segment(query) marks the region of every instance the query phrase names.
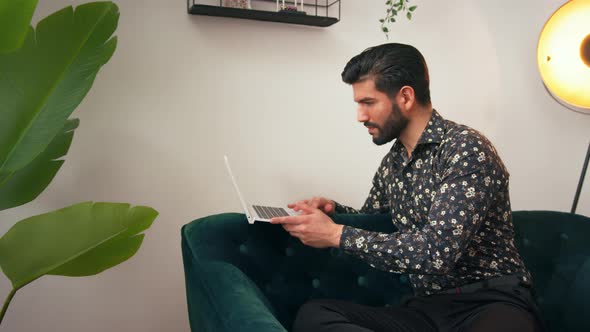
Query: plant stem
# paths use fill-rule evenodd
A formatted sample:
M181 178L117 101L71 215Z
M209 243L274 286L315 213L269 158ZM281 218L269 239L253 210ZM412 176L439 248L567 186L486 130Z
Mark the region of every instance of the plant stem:
M1 312L0 313L0 326L2 322L5 314L9 305L17 290L17 288L13 288L9 294L5 301Z

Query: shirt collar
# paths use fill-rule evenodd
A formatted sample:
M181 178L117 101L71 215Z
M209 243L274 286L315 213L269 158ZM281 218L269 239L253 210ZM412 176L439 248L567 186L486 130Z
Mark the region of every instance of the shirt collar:
M437 111L433 109L431 117L427 125L422 133L417 145L435 143L439 143L442 141L445 131L445 120Z
M441 142L446 131L445 120L435 109L433 109L431 117L427 125L422 133L416 146L427 144L437 144ZM399 139L396 140L390 151L401 152L403 145Z

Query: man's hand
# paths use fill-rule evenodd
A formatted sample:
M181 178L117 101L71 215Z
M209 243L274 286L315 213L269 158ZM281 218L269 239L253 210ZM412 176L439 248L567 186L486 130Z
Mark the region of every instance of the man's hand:
M310 199L302 200L295 203L289 204L288 207L298 212L301 210L300 206L305 204L310 207L322 210L325 214L333 214L335 210L336 205L334 201L326 198L320 197L313 197Z
M296 216L278 217L270 219L272 224L281 224L285 230L289 232L292 236L299 238L303 244L316 248L339 247L343 226L334 223L331 218L319 209L315 208L303 203L298 205L299 211L303 212L303 214Z

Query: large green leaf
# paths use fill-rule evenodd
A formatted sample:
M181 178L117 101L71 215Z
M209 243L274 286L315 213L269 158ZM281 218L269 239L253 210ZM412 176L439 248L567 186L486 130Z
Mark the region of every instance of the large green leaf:
M116 37L111 37L117 25L119 14L117 6L110 2L98 2L78 6L75 11L71 6L52 14L37 24L36 31L30 28L22 48L15 52L0 55L0 175L13 172L24 167L42 152L63 127L65 121L82 100L92 85L98 71L111 57L116 47Z
M8 173L0 177L0 210L6 209L18 206L29 202L36 198L50 183L64 162L63 160L57 160L67 153L73 138L74 130L78 127L79 119L73 119L67 121L61 132L56 136L45 150L41 154L25 167L13 173Z
M0 3L0 53L3 53L16 50L21 47L29 27L31 19L35 10L38 0L2 0Z
M117 203L100 203L84 202L48 213L31 217L18 222L0 239L0 266L13 285L14 289L18 289L38 278L47 274L71 276L82 276L93 275L118 264L133 256L141 244L143 237L139 233L149 228L158 214L153 208L138 206L131 208L129 204Z

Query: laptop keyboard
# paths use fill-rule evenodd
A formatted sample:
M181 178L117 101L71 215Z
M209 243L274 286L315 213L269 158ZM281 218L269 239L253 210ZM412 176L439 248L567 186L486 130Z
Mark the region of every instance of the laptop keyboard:
M253 207L257 214L261 217L265 219L270 219L274 217L278 217L289 216L289 215L283 208L279 208L253 205L252 207Z

